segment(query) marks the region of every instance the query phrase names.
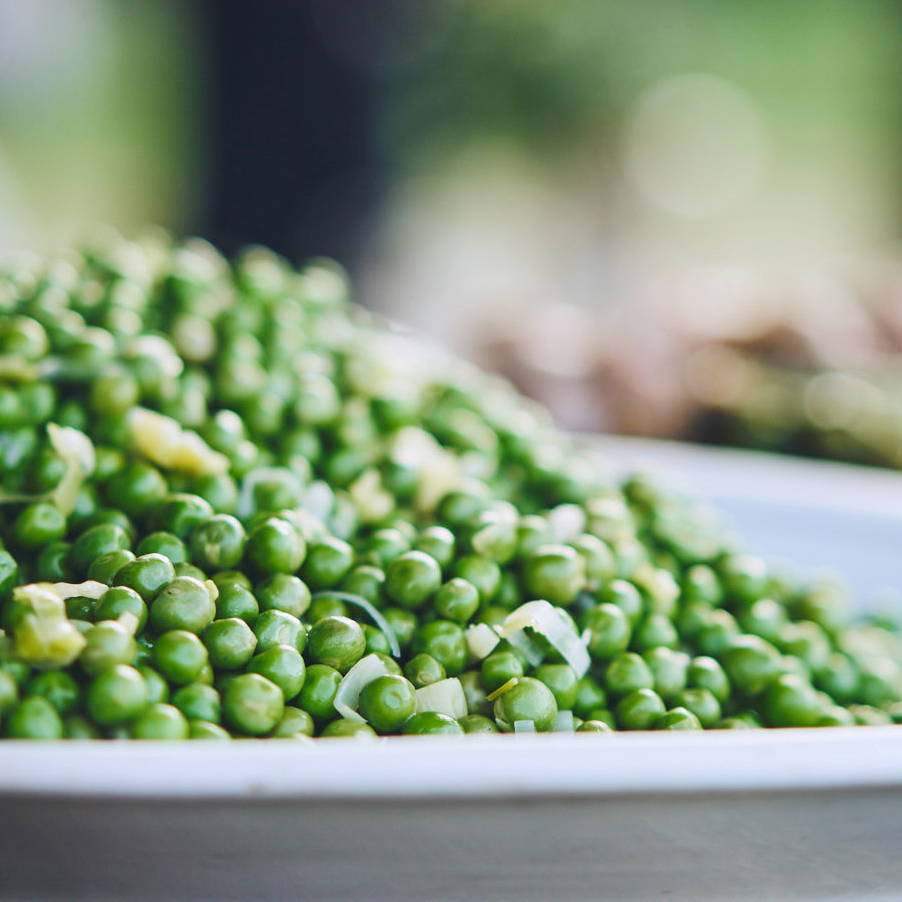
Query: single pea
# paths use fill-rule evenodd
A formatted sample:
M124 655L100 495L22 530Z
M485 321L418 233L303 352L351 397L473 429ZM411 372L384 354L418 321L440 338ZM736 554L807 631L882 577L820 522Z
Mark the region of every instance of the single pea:
M411 658L404 666L403 670L404 674L417 689L445 679L446 675L445 669L435 658L428 654L420 653Z
M691 660L687 673L687 685L691 688L701 688L709 690L720 703L724 703L730 695L731 688L728 677L719 663L714 658L706 656L698 656Z
M42 548L38 554L35 563L35 575L38 579L51 582L66 581L71 575L71 544L64 541L51 542ZM7 579L0 577L0 584L7 582ZM15 580L10 580L10 586ZM12 565L15 569L15 561Z
M654 689L663 699L668 700L686 688L690 657L686 653L674 650L660 645L643 653L643 658L651 671L654 679Z
M531 721L538 732L550 731L554 725L558 710L553 693L543 682L530 677L519 677L514 680L512 686L497 697L494 703L494 716L500 728L505 731L512 731L518 721Z
M576 699L571 707L577 716L585 718L593 709L605 707L608 699L603 688L592 676L587 674L577 681Z
M245 673L236 676L229 682L222 700L223 719L233 728L248 735L261 736L273 729L280 722L284 709L283 691L275 683L258 673Z
M767 591L769 575L767 567L763 560L750 555L740 554L733 554L726 557L720 564L720 574L727 595L744 602L752 602L764 596Z
M189 729L188 738L192 740L223 739L230 739L230 733L218 724L201 720L189 720Z
M252 590L252 583L249 577L241 571L235 570L221 570L213 574L210 578L220 591L229 586L237 585L248 590Z
M131 728L131 738L145 740L176 740L187 739L189 734L188 722L182 712L173 705L158 703L149 706L133 721Z
M665 705L659 695L651 689L638 689L624 696L617 705L616 712L617 725L622 729L631 730L647 730L665 713Z
M394 733L416 710L416 696L413 684L403 676L393 675L385 675L372 680L364 686L360 693L358 711L378 733Z
M835 652L830 655L824 668L817 676L817 686L839 702L850 702L855 696L859 689L859 674L858 669L847 656L840 652Z
M77 574L83 574L87 572L88 568L98 557L109 552L127 549L129 544L129 535L122 527L114 524L98 524L83 531L71 546L69 553L69 564Z
M248 624L243 620L234 617L214 620L203 630L202 639L208 651L210 665L219 670L236 670L242 668L251 660L258 643L257 637ZM185 714L190 717L200 717L200 715ZM201 717L208 720L216 718Z
M304 565L303 573L305 581L318 589L334 587L340 583L350 570L354 561L354 551L348 543L336 537L326 537L310 545Z
M97 557L89 566L87 572L87 578L112 585L118 572L128 563L136 559L136 555L129 550L121 549L108 552Z
M169 685L165 680L153 667L146 665L141 665L136 668L145 681L148 704L163 703L169 701Z
M140 556L127 563L119 570L114 578L114 585L126 586L135 590L145 602L149 602L165 586L176 579L173 564L167 557L159 554L149 554ZM179 577L180 581L189 577Z
M500 650L490 654L483 659L480 670L480 681L485 693L491 693L510 680L524 675L524 666L519 656L513 650Z
M612 732L613 730L612 726L604 720L585 720L576 728L576 732Z
M281 719L269 735L274 738L295 738L300 736L312 737L315 731L314 721L309 713L300 708L287 706L284 711Z
M768 725L776 727L803 727L815 725L824 712L824 706L817 692L804 678L791 674L783 674L772 681L765 694L763 708Z
M52 670L39 673L32 677L25 685L25 696L41 696L51 703L57 712L64 717L75 712L78 708L81 700L81 690L79 685L71 675L65 671L59 670ZM0 710L4 707L0 703ZM4 674L7 680L11 679Z
M407 608L417 608L424 604L428 598L435 594L441 584L441 570L437 562L426 553L419 551L410 551L400 555L391 562L386 569L386 578L385 587L388 594L397 604Z
M479 714L468 714L458 719L458 723L465 734L482 734L499 733L498 728L494 721L487 717Z
M95 612L97 604L97 599L87 596L71 596L65 599L65 606L66 616L71 620L81 620L89 622L95 620Z
M557 544L547 544L539 547L525 558L523 566L523 578L526 591L530 597L545 599L557 606L565 606L571 603L586 585L585 562L582 556L570 546Z
M724 653L731 643L741 634L740 629L733 615L722 609L710 611L696 637L696 643L699 649L703 654L717 657Z
M103 727L114 726L127 723L139 714L147 704L147 686L139 671L129 665L119 664L101 672L92 679L86 691L85 701L87 713L94 722Z
M5 735L10 738L44 740L63 738L63 723L57 711L49 701L41 696L35 695L24 698L9 711L5 721Z
M554 696L559 710L571 710L575 705L578 694L578 679L572 668L566 664L542 664L533 671L532 676L546 685L551 691Z
M206 580L206 574L199 568L188 562L184 562L174 565L174 571L176 576L189 576L202 582Z
M405 735L462 735L464 730L461 724L450 716L437 712L422 712L413 715L403 724L402 731Z
M832 652L830 640L822 628L812 621L800 621L793 623L788 623L782 630L778 638L777 644L783 653L799 658L811 671L819 671L825 668Z
M677 648L679 644L679 637L675 627L671 620L662 614L650 613L643 618L637 626L632 639L632 646L640 651L645 651L658 647Z
M361 738L372 737L376 735L375 731L368 724L342 718L339 718L328 723L319 735L324 738Z
M348 573L341 583L340 587L343 592L360 596L373 605L381 606L382 591L385 581L385 573L381 568L365 564L356 567Z
M188 545L192 562L203 569L210 570L220 570L235 567L243 556L246 539L244 528L236 518L228 514L216 514L196 526L190 534Z
M455 544L455 537L452 531L442 526L430 526L423 529L416 538L414 545L414 549L425 553L434 559L442 569L447 567L454 558Z
M528 514L519 518L516 529L517 541L517 554L522 557L529 555L541 546L549 543L551 538L550 529L547 521L543 517L533 514Z
M468 651L464 632L458 624L445 620L436 620L418 627L415 631L411 645L411 649L414 654L425 653L435 658L444 668L449 677L455 677L463 671L467 663Z
M588 650L595 659L609 659L625 651L629 645L631 634L631 627L628 617L619 606L609 603L602 603L589 610L583 618L583 628L589 630Z
M709 606L715 606L721 602L723 595L722 587L715 571L707 565L697 564L687 569L682 582L682 588L685 599L689 601L697 601Z
M616 563L610 547L601 539L591 534L583 533L573 540L572 545L583 558L587 583L590 588L597 587L605 583L616 574Z
M142 462L134 462L112 476L105 485L106 494L112 505L124 511L131 516L140 516L143 512L151 509L166 497L168 490L167 482L159 470L149 464Z
M303 686L306 668L303 658L295 647L283 644L273 646L255 655L246 666L249 672L258 673L270 680L282 690L286 702L295 698Z
M195 682L208 661L208 651L196 634L182 630L172 630L159 636L154 644L153 651L154 664L164 677L172 683L185 684Z
M475 587L479 595L480 602L486 604L493 601L501 588L502 571L497 562L487 557L476 554L472 554L459 558L454 567L455 577L465 580Z
M362 628L357 622L345 617L330 616L317 621L310 630L307 643L307 653L313 662L328 665L343 673L361 658L365 650L366 641Z
M735 688L746 696L755 696L764 691L768 685L780 672L780 654L776 648L762 638L752 635L743 635L733 640L722 656L724 666Z
M123 586L116 586L107 590L97 601L94 613L97 620L117 620L122 614L127 612L132 614L138 619L137 632L142 631L148 619L148 609L140 595L133 589Z
M402 554L410 550L410 543L405 535L399 530L392 528L382 528L374 531L367 539L364 547L367 554L377 565L383 567Z
M248 622L253 622L260 611L258 600L248 587L236 582L229 582L218 586L219 594L215 602L217 619L225 619L233 617L237 617Z
M216 723L220 721L221 703L220 696L216 689L211 686L200 683L192 683L181 687L173 694L172 703L189 720L201 720Z
M342 676L338 671L328 665L314 664L307 668L304 683L298 697L297 704L318 720L326 720L335 716L334 701Z
M170 494L158 504L154 511L154 521L160 528L168 531L184 541L198 525L213 516L213 510L209 502L204 498L198 495L186 493Z
M605 688L616 695L625 695L641 689L652 689L654 685L654 677L650 669L641 656L632 652L624 652L612 659L605 670Z
M665 730L697 730L702 729L701 724L697 717L690 711L683 707L676 707L666 712L653 723L654 729Z
M714 726L721 718L721 706L717 699L710 690L703 688L689 688L679 693L675 698L676 707L686 708L698 719L702 726L706 728Z
M66 529L66 518L56 506L48 502L35 502L24 508L13 524L13 534L17 542L25 548L36 548L60 539L64 536Z
M306 554L306 543L300 534L285 520L272 516L253 529L247 539L245 554L248 561L260 574L291 574L300 567Z
M153 554L162 554L175 564L187 562L187 550L183 541L173 533L164 531L159 531L146 535L137 546L138 555Z
M468 623L478 608L480 600L479 592L473 584L459 577L455 577L443 584L435 594L433 605L436 614L441 618L463 624Z
M238 487L233 477L227 473L207 474L198 479L194 486L198 495L208 502L212 509L221 514L230 514L235 510L238 498Z
M365 654L374 653L380 653L386 655L391 655L391 646L387 637L381 630L369 624L363 624L362 628L364 632L366 644L365 647Z
M309 623L315 623L321 619L331 616L348 616L349 610L345 601L328 592L329 591L319 592L313 597L305 618Z
M311 592L305 583L297 577L283 573L276 573L257 585L255 593L261 611L273 609L284 611L298 618L302 617L309 608L311 601Z
M94 624L84 635L85 643L78 660L83 670L89 675L93 675L118 664L127 664L131 662L135 654L136 647L133 632L117 620L106 620Z
M787 623L787 614L785 608L780 604L772 599L760 599L741 612L739 618L742 628L748 633L757 635L773 644L779 643L782 632Z
M418 624L417 617L411 611L396 607L388 607L383 610L383 615L403 651L409 647Z
M182 576L174 578L156 593L150 605L150 625L158 632L165 632L171 630L184 630L196 633L202 632L206 626L212 622L216 614L216 606L206 585L193 577Z
M84 740L101 738L99 730L86 717L76 714L63 718L63 722L64 738L72 740Z

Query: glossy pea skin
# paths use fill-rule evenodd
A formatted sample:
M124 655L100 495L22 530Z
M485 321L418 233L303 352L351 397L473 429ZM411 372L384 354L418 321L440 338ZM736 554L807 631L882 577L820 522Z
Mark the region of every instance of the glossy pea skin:
M393 675L385 675L372 680L364 686L360 693L358 711L378 733L388 733L396 731L416 710L416 699L414 685L403 676Z
M201 638L208 651L210 665L219 670L237 670L245 666L253 656L258 644L257 636L245 621L235 617L215 620L204 629ZM214 719L208 717L200 719Z
M468 653L464 632L458 624L443 620L436 620L418 627L414 633L411 648L414 654L421 653L429 654L442 665L449 677L454 677L461 673L466 666Z
M489 718L479 714L468 714L458 719L458 723L465 734L491 734L499 732L498 728L494 721Z
M698 656L691 660L687 673L687 685L692 688L701 688L709 690L720 703L725 702L729 696L731 689L728 677L719 663L714 658L706 656Z
M403 651L409 647L418 624L418 620L412 612L402 608L394 607L387 607L382 612Z
M602 603L588 611L582 621L583 628L589 630L588 650L597 659L608 659L623 652L628 648L632 632L628 617L620 607L610 603Z
M237 617L248 622L254 622L260 611L259 602L249 588L237 582L228 582L218 586L219 593L215 601L217 619L225 619L233 617Z
M74 678L65 671L55 670L41 672L32 677L25 686L24 693L25 697L34 696L40 696L49 702L62 718L73 713L78 709L81 699L81 688ZM0 702L0 712L5 706Z
M329 665L313 664L307 667L304 683L297 699L297 704L317 720L322 721L335 717L334 700L343 675Z
M295 647L283 644L273 646L255 655L247 665L248 672L261 674L280 688L287 703L298 695L304 683L306 671L304 660Z
M523 676L525 672L521 658L514 651L502 649L491 653L484 658L480 667L480 683L485 693L493 692L510 680Z
M743 635L733 640L722 656L725 668L733 684L737 690L748 696L759 695L780 672L780 655L776 648L760 637L751 635Z
M312 737L315 731L315 722L309 713L300 708L289 706L285 709L279 722L269 735L274 738L285 738Z
M614 731L612 727L607 721L601 720L585 720L576 728L576 732L601 732L605 733Z
M421 551L409 551L395 558L386 568L385 590L394 602L406 608L417 608L424 604L441 586L441 570L436 560Z
M311 604L311 592L305 583L297 577L286 573L276 573L257 585L255 591L255 596L258 602L260 610L280 610L299 618L303 617Z
M301 566L306 554L306 543L293 526L284 520L272 517L254 528L248 536L245 552L247 561L259 572L265 574L292 574Z
M617 705L616 712L617 723L620 728L628 730L642 730L649 729L665 712L665 705L659 695L651 689L638 689L624 696Z
M147 535L139 543L136 550L139 555L155 553L165 555L174 565L187 561L187 550L185 544L179 537L172 533L164 531L158 531Z
M109 589L97 600L94 614L97 620L116 620L125 612L132 614L138 619L137 632L143 630L148 618L148 607L137 592L125 586L117 586Z
M188 546L192 562L204 570L223 570L235 567L240 561L244 552L246 537L244 528L236 518L228 514L216 514L196 526L192 531L188 542Z
M161 529L167 530L184 541L198 525L213 516L213 509L206 499L190 493L177 493L166 497L155 508L154 519Z
M433 608L436 614L441 618L463 624L468 623L479 606L480 596L476 587L468 581L460 577L455 577L441 585L435 595L433 601Z
M183 630L196 633L202 632L207 625L211 623L216 615L216 607L208 588L199 580L186 576L174 577L156 593L150 605L149 623L156 631Z
M661 730L698 730L702 729L701 724L697 717L686 708L676 707L666 712L657 719L654 723L654 728Z
M404 724L402 730L405 735L462 735L464 731L460 723L450 716L436 712L421 712L410 717Z
M182 630L173 630L162 634L155 641L152 654L155 666L170 683L187 684L197 680L208 661L208 651L196 634Z
M89 566L86 574L88 579L99 581L112 586L117 573L128 563L135 560L136 556L132 551L125 549L120 549L103 554L96 558Z
M605 671L605 685L608 690L616 695L625 695L641 689L652 689L654 685L654 677L650 669L641 656L632 652L625 652L611 659Z
M550 689L539 680L529 677L519 677L514 680L512 686L496 698L494 704L494 716L502 730L513 730L516 721L532 721L537 732L549 731L553 728L558 709L554 696Z
M299 619L283 611L273 609L262 612L255 620L253 626L254 633L257 638L257 650L262 651L275 645L285 644L294 646L300 652L305 651L308 635L307 630Z
M444 668L435 658L428 654L420 653L412 657L403 667L404 674L416 688L421 688L446 678L446 672Z
M367 738L375 736L376 734L372 727L367 724L343 718L339 718L326 725L319 735L324 738Z
M543 664L536 668L531 674L534 678L539 680L549 688L554 696L559 710L571 710L576 702L579 689L576 674L568 664Z
M191 683L179 688L172 696L172 704L189 720L201 720L214 723L218 723L220 719L221 703L219 693L211 686L200 683Z
M222 700L223 719L233 728L248 735L261 736L269 732L279 723L284 711L284 699L282 689L265 677L257 673L245 673L234 677L229 683Z
M63 723L57 711L48 700L38 695L34 695L23 699L8 712L4 722L4 732L7 737L15 739L27 739L44 740L59 739L63 737Z
M130 542L128 533L120 526L112 524L99 524L83 531L72 545L69 551L69 563L75 572L84 575L92 562L103 554L128 548Z
M136 668L145 681L148 705L163 702L169 701L169 685L156 669L150 666L144 665L138 665Z
M148 603L163 587L175 580L175 573L173 563L166 557L159 554L146 554L138 557L127 563L119 570L114 578L114 585L126 586L133 589Z
M347 617L332 616L323 618L315 623L308 634L307 653L311 661L329 666L344 673L363 656L367 644L361 625Z
M150 464L137 462L130 464L110 478L105 487L107 496L112 505L124 511L131 516L136 516L160 503L166 496L168 489L167 482L160 472Z
M654 690L665 700L672 698L686 687L690 660L686 653L662 646L657 646L643 653L643 658L648 666L654 678Z
M524 560L523 578L527 593L534 598L545 599L557 606L565 607L573 601L585 585L585 561L577 551L569 546L551 544L540 546Z
M94 624L84 635L85 643L78 660L81 667L87 674L92 675L119 664L126 664L132 661L136 650L136 646L132 631L117 620L106 620Z
M48 502L36 502L24 508L16 519L13 525L13 534L17 542L25 548L33 549L62 538L66 530L66 518L55 505Z
M201 720L189 720L189 727L188 738L192 740L225 739L230 739L230 733L218 724Z
M501 588L502 572L498 564L493 560L484 556L474 554L459 558L454 567L454 576L465 580L477 589L481 603L485 604L493 601Z
M576 697L572 707L575 715L585 719L592 710L605 707L607 700L607 696L605 691L596 679L587 674L578 680L576 686Z
M764 712L768 725L776 727L797 727L814 726L823 714L824 707L816 691L805 679L793 674L785 674L778 677L769 685L764 698Z
M130 734L132 739L149 740L178 740L187 739L189 734L188 721L179 709L173 705L158 703L149 706L135 719L131 726Z
M455 548L455 537L452 531L442 526L430 526L421 531L414 544L414 549L425 553L435 560L441 568L447 567L453 560Z
M305 583L318 589L331 588L339 584L352 567L354 560L354 551L348 543L336 537L328 537L309 545L303 571Z
M142 676L134 667L120 664L99 673L92 679L87 688L85 702L87 712L93 722L103 727L115 726L126 723L138 715L147 704L147 686Z
M687 709L698 719L702 726L706 728L714 726L721 718L721 707L716 697L708 689L700 688L689 688L676 695L674 700L677 706Z

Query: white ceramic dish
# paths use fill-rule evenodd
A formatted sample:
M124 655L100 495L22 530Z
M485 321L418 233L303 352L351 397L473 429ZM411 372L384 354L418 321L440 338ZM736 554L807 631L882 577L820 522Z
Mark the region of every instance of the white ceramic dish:
M28 899L448 899L888 900L902 898L902 728L676 734L561 735L410 739L365 742L185 744L0 744L0 899ZM902 475L666 444L606 439L599 443L613 466L650 464L687 489L716 502L756 549L810 569L827 566L845 574L857 598L866 602L885 586L902 586Z

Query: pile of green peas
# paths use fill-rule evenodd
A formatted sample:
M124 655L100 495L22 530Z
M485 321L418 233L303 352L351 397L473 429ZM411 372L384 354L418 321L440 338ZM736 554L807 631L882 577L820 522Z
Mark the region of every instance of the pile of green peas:
M132 241L107 235L63 259L17 258L0 270L0 729L8 738L290 738L511 732L720 729L893 723L902 718L902 640L886 623L852 621L841 591L831 584L790 581L735 547L699 509L641 476L612 483L588 450L556 432L544 411L516 394L507 384L423 345L350 304L345 274L326 260L297 269L264 248L251 248L230 262L199 239L178 243L155 231ZM552 606L556 623L506 630L513 611L538 598ZM378 665L347 706L335 707L348 673L367 657ZM442 682L456 703L427 702L422 690Z

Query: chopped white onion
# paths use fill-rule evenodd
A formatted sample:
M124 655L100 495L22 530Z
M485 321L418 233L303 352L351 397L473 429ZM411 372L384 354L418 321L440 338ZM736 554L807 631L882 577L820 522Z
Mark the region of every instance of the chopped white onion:
M152 410L139 407L129 412L128 421L130 437L136 450L153 462L164 467L196 475L206 475L226 472L230 465L226 456L210 448L196 432L184 429L176 420Z
M560 710L557 715L552 729L556 732L574 732L574 716L572 710Z
M513 728L515 733L537 733L534 721L530 720L517 720L513 722Z
M467 715L468 708L464 691L459 679L455 678L447 678L416 690L416 697L417 713L424 712L436 712L445 714L456 719Z
M483 659L494 650L500 641L498 634L488 625L483 623L470 626L465 632L465 637L470 653L474 658Z
M573 628L547 600L534 600L526 603L518 607L507 616L501 626L501 636L514 644L511 637L528 627L545 637L571 667L579 678L589 670L590 659L585 645Z
M509 644L516 649L521 652L530 666L535 667L541 664L543 659L543 653L522 630L518 630L505 637Z
M388 669L383 661L374 653L364 657L349 669L341 681L335 696L334 705L335 710L344 718L360 723L366 723L365 718L356 711L360 694L364 687L377 678L388 673Z
M72 597L85 597L98 599L109 590L109 586L96 580L89 580L78 584L62 582L52 583L41 583L33 584L50 591L63 601ZM29 588L25 586L20 588Z
M95 453L93 444L88 436L73 427L60 426L50 422L47 427L48 438L53 448L63 460L65 467L63 475L56 487L48 495L49 500L63 513L68 516L74 509L79 492L85 479L93 472L95 465Z

